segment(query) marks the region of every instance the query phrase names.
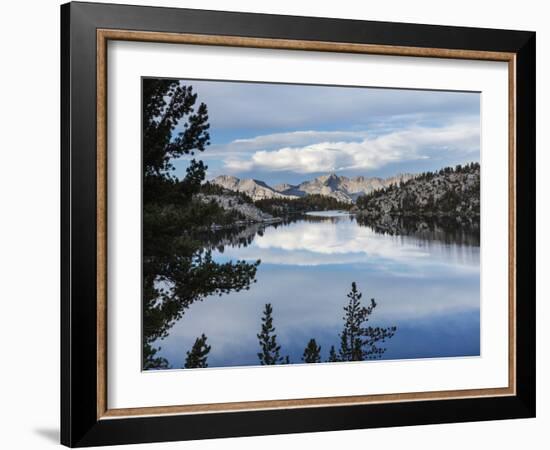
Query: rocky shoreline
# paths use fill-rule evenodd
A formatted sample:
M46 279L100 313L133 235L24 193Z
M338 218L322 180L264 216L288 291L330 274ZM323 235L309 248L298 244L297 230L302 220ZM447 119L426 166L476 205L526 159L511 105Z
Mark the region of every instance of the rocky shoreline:
M283 218L274 217L270 219L265 219L261 221L245 220L236 221L231 224L225 225L220 225L214 224L209 227L210 230L215 231L226 229L239 228L244 226L248 226L252 224L265 224L278 223L283 221Z
M277 223L283 221L281 217L276 217L259 209L253 204L242 201L240 198L230 195L217 195L213 194L211 195L199 194L195 197L200 201L205 203L214 202L223 209L229 211L235 211L242 215L244 219L236 221L228 225L222 225L214 224L210 226L210 230L218 230L244 226L256 223L262 223L266 224L273 223Z

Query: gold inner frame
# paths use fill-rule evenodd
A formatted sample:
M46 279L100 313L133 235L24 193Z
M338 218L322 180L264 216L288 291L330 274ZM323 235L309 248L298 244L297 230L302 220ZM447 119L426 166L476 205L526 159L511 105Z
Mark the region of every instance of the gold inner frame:
M208 413L352 405L409 401L438 400L483 397L512 396L516 394L516 215L515 159L516 153L515 140L516 118L516 53L380 45L333 42L256 38L232 36L168 33L106 29L97 29L97 220L97 420L134 416L151 416L155 415ZM385 394L239 402L109 409L107 402L107 156L107 42L110 40L240 47L387 55L398 56L483 60L507 62L509 78L508 194L509 218L508 228L509 266L508 306L509 310L508 375L508 387L495 388Z

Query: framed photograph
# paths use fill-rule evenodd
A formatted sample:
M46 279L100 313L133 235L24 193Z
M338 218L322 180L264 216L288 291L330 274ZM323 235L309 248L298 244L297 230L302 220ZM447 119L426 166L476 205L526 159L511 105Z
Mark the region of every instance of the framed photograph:
M70 447L535 417L535 33L531 32L70 2L61 7L62 110L62 343L61 442Z

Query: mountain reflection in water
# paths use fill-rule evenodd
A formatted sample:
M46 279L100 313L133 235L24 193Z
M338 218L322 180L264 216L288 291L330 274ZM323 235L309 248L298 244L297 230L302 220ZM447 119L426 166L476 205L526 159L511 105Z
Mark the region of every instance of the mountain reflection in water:
M313 336L321 347L322 360L326 360L331 345L337 346L346 296L352 281L356 281L364 299L375 298L378 304L370 324L384 326L397 325L397 334L384 345L388 348L382 359L472 356L480 354L480 296L479 221L458 222L454 219L421 219L384 217L375 221L339 212L325 212L299 216L269 225L256 224L244 227L205 232L201 238L218 262L240 259L250 261L262 260L257 272L257 282L247 291L212 297L193 305L173 327L168 337L157 343L163 347L160 353L176 368L181 367L186 351L191 347L196 337L205 333L212 348L208 358L209 367L257 365L258 342L256 336L259 330L262 310L267 302L273 305L276 332L283 354L288 354L292 362L299 363L305 346Z

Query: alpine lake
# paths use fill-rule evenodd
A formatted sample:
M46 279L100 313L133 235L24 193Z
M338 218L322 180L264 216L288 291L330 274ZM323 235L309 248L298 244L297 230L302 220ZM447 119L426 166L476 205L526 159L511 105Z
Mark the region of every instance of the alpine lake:
M211 348L208 358L209 367L222 367L259 365L257 334L260 330L262 312L266 303L272 303L275 332L283 356L288 355L292 363L300 363L305 346L312 337L321 347L321 360L326 361L331 345L338 347L347 295L354 281L363 295L362 303L367 305L373 297L377 304L368 324L375 326L397 326L395 336L382 344L388 349L381 358L393 359L463 357L480 356L480 254L479 223L453 219L384 217L375 221L341 211L324 211L302 214L277 223L247 225L217 232L216 244L211 246L212 256L216 262L243 260L251 262L260 260L254 283L246 290L208 297L193 304L170 330L169 336L155 343L161 347L159 355L165 357L174 368L182 367L185 356L197 337L204 333Z

